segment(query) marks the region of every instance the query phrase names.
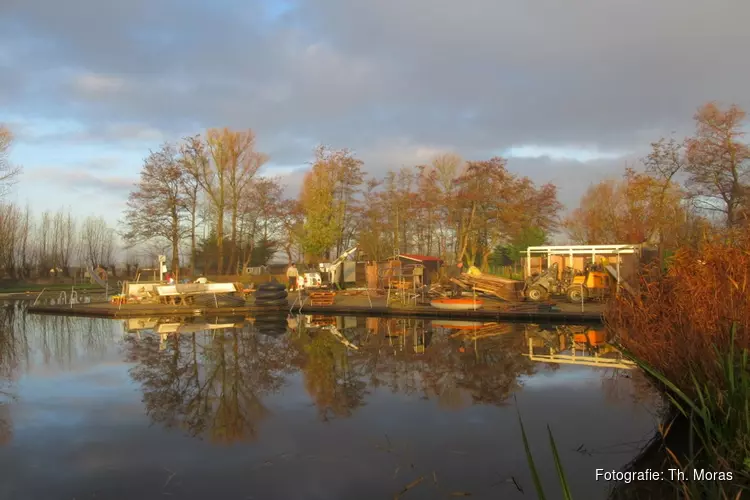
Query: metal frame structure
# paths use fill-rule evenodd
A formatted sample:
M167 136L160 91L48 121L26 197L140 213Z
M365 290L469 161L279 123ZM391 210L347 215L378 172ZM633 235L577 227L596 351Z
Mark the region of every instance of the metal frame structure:
M526 249L526 277L531 276L531 260L532 256L547 255L547 266L551 266L551 256L569 256L569 266L573 267L574 262L573 260L574 256L591 256L594 262L597 255L603 256L608 255L635 254L639 254L643 245L623 244L618 245L568 245L546 246L531 246ZM617 275L616 278L618 294L620 285L620 262L618 257L616 268Z

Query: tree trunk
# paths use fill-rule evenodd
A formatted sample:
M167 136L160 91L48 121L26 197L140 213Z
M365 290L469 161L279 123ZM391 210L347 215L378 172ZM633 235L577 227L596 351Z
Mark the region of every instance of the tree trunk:
M237 243L237 217L238 211L236 202L232 205L231 224L231 237L232 245L230 251L230 255L229 260L227 264L226 274L230 274L234 275L237 271L236 253Z
M217 226L216 230L217 238L217 274L222 274L223 270L224 258L223 260L224 253L224 249L223 245L224 235L223 229L224 223L224 218L223 207L218 207L217 214Z

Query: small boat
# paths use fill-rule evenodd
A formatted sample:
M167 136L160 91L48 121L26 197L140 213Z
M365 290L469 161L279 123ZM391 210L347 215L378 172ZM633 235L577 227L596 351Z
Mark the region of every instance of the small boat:
M483 300L474 298L438 298L440 299L435 299L430 302L431 306L439 309L448 310L476 310L481 308L483 304Z

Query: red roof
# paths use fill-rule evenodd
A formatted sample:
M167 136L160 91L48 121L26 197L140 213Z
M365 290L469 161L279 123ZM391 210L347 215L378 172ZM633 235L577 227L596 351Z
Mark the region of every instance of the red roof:
M399 257L404 258L411 260L423 262L427 261L440 262L443 260L438 257L430 256L414 254L399 254Z

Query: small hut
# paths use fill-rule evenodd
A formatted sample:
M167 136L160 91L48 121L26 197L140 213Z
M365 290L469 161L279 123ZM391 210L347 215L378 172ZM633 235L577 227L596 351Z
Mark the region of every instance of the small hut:
M399 254L397 259L401 262L402 266L412 266L420 263L424 269L423 276L424 284L428 285L437 277L442 260L438 257L414 254Z

